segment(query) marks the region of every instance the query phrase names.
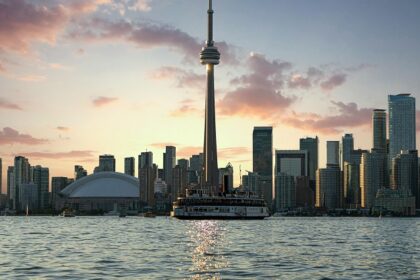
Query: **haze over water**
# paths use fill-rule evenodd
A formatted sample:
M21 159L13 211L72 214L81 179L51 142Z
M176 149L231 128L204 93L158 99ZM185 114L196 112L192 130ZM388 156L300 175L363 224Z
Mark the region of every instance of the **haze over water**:
M123 219L116 217L81 217L71 218L49 217L1 217L0 222L0 279L22 278L45 279L111 279L122 277L129 279L334 279L420 279L420 219L369 218L271 218L261 221L183 221L161 217L154 219L131 217Z

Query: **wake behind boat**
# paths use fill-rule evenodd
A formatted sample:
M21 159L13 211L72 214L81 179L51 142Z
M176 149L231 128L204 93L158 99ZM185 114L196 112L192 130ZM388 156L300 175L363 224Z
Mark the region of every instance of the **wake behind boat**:
M268 208L263 198L261 198L250 192L240 192L222 195L212 195L202 188L197 190L186 190L186 197L179 197L173 204L173 211L171 212L171 216L179 219L263 219L270 216Z

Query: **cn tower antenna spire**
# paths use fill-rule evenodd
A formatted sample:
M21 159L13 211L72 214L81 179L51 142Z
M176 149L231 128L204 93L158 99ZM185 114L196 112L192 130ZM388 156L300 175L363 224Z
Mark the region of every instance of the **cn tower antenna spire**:
M219 64L220 57L220 53L214 45L213 36L213 17L212 0L209 0L209 7L207 12L208 16L208 34L206 44L202 49L200 56L201 64L206 65L207 73L207 85L205 105L205 119L204 142L203 155L204 155L202 183L212 192L216 193L220 192L218 173L217 146L216 139L216 127L215 104L214 77L214 66Z

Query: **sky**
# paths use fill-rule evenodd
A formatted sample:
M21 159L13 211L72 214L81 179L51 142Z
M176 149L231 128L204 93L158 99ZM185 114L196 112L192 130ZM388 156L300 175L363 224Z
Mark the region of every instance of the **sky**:
M0 0L0 156L3 160L3 193L6 188L6 171L16 155L28 156L30 164L50 167L50 176L73 176L73 165L82 164L91 174L100 154L113 154L116 158L118 171L123 172L123 157L137 156L143 151L152 151L156 165L162 166L162 154L166 145L176 145L178 159L187 158L202 151L204 125L205 67L199 64L199 53L206 38L207 0L32 0ZM319 167L325 166L325 140L340 140L344 133L354 133L355 148L370 149L372 145L371 116L373 108L387 109L387 95L409 92L417 99L420 95L420 32L419 1L356 0L352 1L308 0L281 1L277 0L214 0L214 38L221 54L221 63L215 69L217 136L219 168L231 162L235 169L235 185L239 185L239 169L252 171L252 131L254 126L273 125L273 149L298 149L300 137L320 137Z

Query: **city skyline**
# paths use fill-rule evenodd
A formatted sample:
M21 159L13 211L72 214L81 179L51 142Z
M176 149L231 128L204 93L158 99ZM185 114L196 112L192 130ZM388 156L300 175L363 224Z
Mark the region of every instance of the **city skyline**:
M205 84L202 68L197 61L205 25L198 25L208 1L181 1L177 3L150 1L68 1L61 7L50 4L43 10L38 8L45 2L3 1L1 11L13 16L2 19L4 28L0 32L1 49L0 80L0 156L3 160L3 193L6 189L5 172L16 154L28 157L33 165L49 166L51 176L71 176L75 164L83 165L91 174L100 154L112 154L117 158L116 171L124 172L124 157L137 155L146 150L154 151L157 165L163 167L160 154L167 145L177 146L177 158L187 158L202 151L203 111ZM252 170L252 130L254 126L273 125L273 149L299 149L299 138L319 136L319 168L325 167L325 140L340 140L345 133L353 133L356 148L372 148L372 109L387 109L387 95L410 92L417 98L420 85L413 73L418 73L414 50L419 44L420 38L413 27L418 20L412 13L415 2L398 5L397 14L412 11L395 28L385 28L390 34L380 34L378 38L390 43L381 51L384 57L372 56L374 50L354 41L354 52L345 49L343 57L327 48L318 40L311 38L321 50L316 57L313 50L300 57L292 46L298 42L302 45L302 38L289 30L272 30L276 22L299 28L308 26L289 15L283 18L270 12L263 23L260 9L255 15L257 24L267 27L267 38L262 34L255 34L255 40L245 40L255 27L241 16L234 15L236 0L225 3L216 0L219 10L215 27L218 47L222 48L221 64L217 72L216 94L219 153L219 168L230 162L235 166L235 185L238 185L239 163L243 170ZM337 46L375 29L395 3L387 2L375 16L371 4L343 3L349 10L364 6L365 12L356 16L365 19L370 16L379 21L365 33L362 29L364 20L347 38L329 29L320 31L318 35L337 39ZM242 0L240 7L246 14L254 11L256 6L264 10L269 8L283 13L286 8L293 14L305 15L313 4L301 0L297 4L269 1L265 6ZM314 28L322 26L330 20L342 27L345 23L337 18L345 9L336 4L331 6L332 13L325 20L314 20ZM47 18L48 26L39 25L33 30L25 30L25 24L37 23L40 16ZM17 10L27 7L26 22L19 22ZM386 60L385 56L396 47L405 48L398 55ZM191 25L179 10L186 7L192 12ZM235 34L230 28L242 24L246 34ZM321 7L331 1L321 1L313 11L317 15L323 14ZM86 22L87 31L80 28ZM291 40L280 40L273 35ZM357 52L366 50L364 56ZM374 42L370 42L371 46L379 46ZM401 37L391 36L394 32Z

